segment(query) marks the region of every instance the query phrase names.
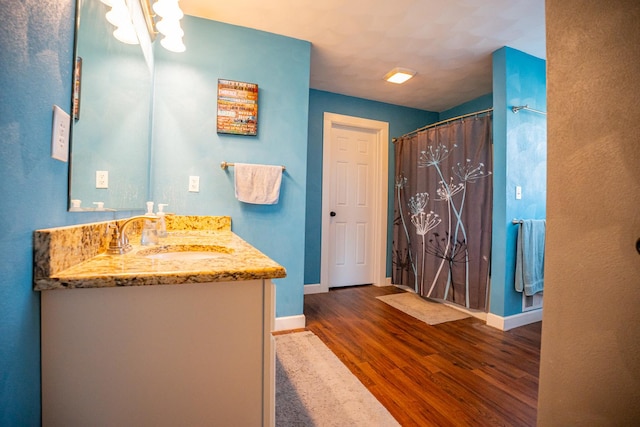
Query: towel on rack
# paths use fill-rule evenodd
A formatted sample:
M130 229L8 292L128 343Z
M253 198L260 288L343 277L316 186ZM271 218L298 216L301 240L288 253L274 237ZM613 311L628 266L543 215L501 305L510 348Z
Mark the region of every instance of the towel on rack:
M524 292L525 295L531 296L539 292L543 291L544 279L545 228L546 224L546 220L523 220L518 230L516 253L515 288L517 292Z
M256 204L277 204L279 199L280 189L282 177L282 166L235 163L235 195L238 200L242 202Z

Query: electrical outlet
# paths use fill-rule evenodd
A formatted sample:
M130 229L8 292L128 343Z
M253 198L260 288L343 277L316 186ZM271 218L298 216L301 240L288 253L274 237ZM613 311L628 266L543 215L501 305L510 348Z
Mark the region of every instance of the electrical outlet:
M96 188L103 189L107 189L108 187L108 171L96 171Z
M188 191L191 192L199 192L199 176L189 176L189 184Z
M53 108L52 135L51 146L51 157L64 162L68 162L69 146L70 120L70 115L55 104Z

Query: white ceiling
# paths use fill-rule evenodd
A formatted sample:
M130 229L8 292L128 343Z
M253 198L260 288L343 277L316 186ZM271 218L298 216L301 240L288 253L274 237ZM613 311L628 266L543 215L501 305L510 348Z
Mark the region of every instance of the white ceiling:
M545 59L544 0L235 0L231 1L197 0L180 0L180 6L186 14L265 31L312 42L310 88L399 105L440 112L492 91L491 53L505 45ZM395 66L413 69L418 74L402 86L385 82L382 77Z

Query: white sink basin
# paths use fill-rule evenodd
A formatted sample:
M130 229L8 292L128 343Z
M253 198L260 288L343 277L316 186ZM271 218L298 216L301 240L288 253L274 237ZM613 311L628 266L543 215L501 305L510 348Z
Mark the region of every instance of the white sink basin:
M231 254L233 250L224 246L206 245L170 245L166 246L159 246L141 250L136 255L151 259L184 261L193 260L202 260L215 258L225 254Z
M221 254L209 251L174 251L172 252L164 252L152 254L144 255L147 258L153 259L172 260L195 260L210 259L215 258Z

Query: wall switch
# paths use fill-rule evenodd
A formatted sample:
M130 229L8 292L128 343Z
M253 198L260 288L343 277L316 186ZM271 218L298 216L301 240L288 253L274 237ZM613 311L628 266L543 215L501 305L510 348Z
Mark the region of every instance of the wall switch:
M52 133L51 148L51 157L64 162L68 162L69 148L70 120L70 115L55 104L53 107Z
M96 188L103 189L109 188L108 187L108 171L96 171Z
M199 176L189 176L189 184L188 191L191 192L199 192Z
M521 186L516 186L515 191L515 198L518 200L522 199L522 190Z

